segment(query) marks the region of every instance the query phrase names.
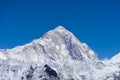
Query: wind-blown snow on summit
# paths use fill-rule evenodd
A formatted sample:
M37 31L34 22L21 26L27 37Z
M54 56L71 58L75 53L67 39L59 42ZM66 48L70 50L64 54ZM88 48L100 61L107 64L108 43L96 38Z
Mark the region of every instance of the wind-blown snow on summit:
M12 49L8 49L0 50L0 75L0 80L45 80L90 80L102 80L106 79L106 75L110 75L109 76L113 75L114 71L117 75L118 74L120 69L116 68L112 63L114 63L109 60L107 61L100 61L97 57L94 51L90 49L86 43L83 43L78 40L74 35L63 27L61 26L59 26L53 30L51 30L44 34L41 38L34 40L30 43L26 44L22 46L19 46ZM108 70L113 67L116 69L113 70L109 70L111 71L106 72L103 70ZM105 73L101 75L100 75L103 71ZM112 60L113 61L115 61L114 57ZM52 73L51 71L52 69ZM102 75L102 79L101 77Z

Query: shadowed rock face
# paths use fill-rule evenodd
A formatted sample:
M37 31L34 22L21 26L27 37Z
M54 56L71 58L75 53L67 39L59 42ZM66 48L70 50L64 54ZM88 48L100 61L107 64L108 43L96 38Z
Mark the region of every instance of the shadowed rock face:
M46 64L45 63L44 69L45 67L45 71L49 76L49 77L53 76L58 78L59 80L59 78L56 71L54 70Z

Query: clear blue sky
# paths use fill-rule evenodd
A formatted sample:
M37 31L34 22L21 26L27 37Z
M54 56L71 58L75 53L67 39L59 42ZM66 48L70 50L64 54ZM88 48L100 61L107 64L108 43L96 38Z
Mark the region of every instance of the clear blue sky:
M16 46L31 42L32 40L40 37L46 32L51 29L54 29L56 26L61 25L65 27L65 28L69 30L76 35L81 42L86 42L98 55L101 59L105 58L106 57L110 58L114 55L120 51L120 1L118 0L0 0L0 48L12 48Z

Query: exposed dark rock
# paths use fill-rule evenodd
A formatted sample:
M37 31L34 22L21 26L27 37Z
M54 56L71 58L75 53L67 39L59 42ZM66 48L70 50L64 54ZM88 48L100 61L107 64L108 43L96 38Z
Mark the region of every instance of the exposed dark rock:
M44 69L45 67L45 72L49 75L50 79L52 76L58 78L58 80L60 80L57 74L57 72L50 67L46 64L45 63Z

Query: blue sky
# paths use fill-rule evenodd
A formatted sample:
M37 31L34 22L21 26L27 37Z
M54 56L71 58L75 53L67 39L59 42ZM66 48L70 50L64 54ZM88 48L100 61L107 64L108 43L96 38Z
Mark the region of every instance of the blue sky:
M61 25L75 34L76 37L82 42L86 42L98 55L101 59L106 58L104 57L110 58L117 53L120 52L120 1L118 0L0 0L0 47L1 49L6 48L12 48L16 46L31 42L32 40L40 37L46 32L51 29L54 29L56 26Z

